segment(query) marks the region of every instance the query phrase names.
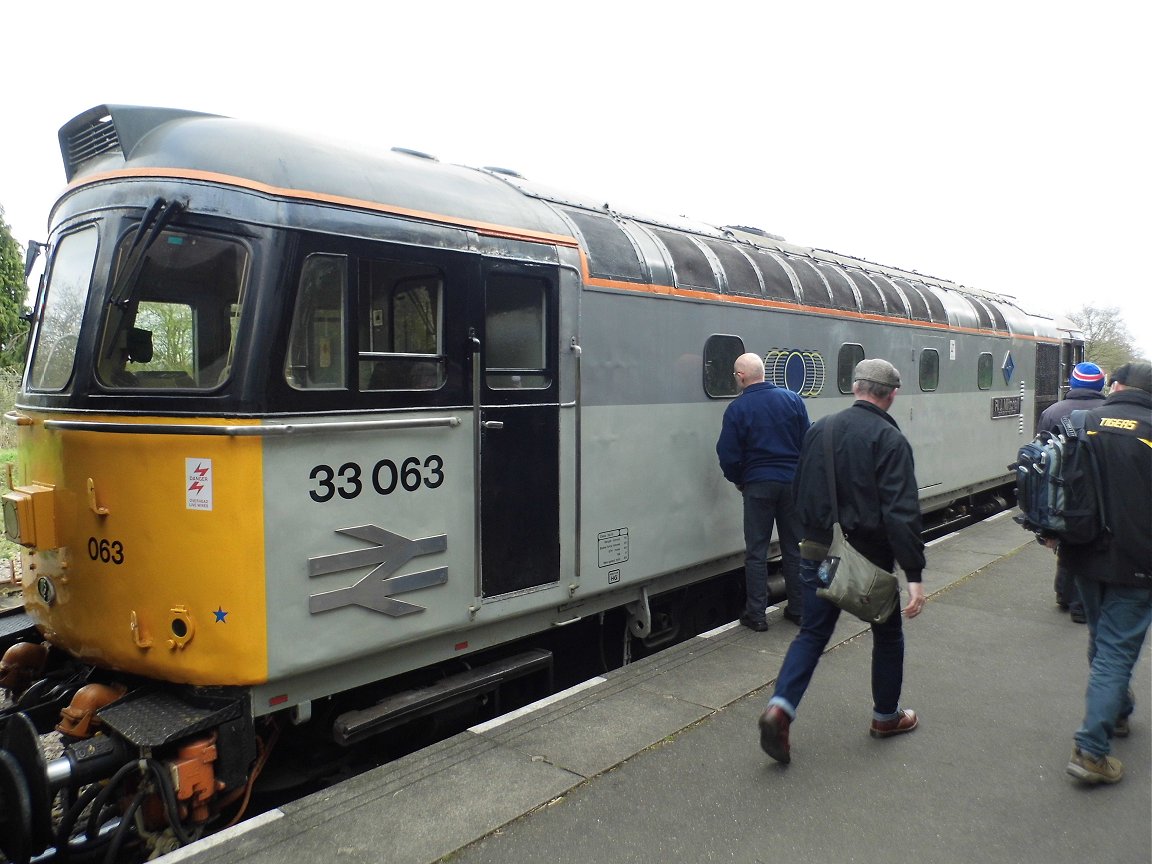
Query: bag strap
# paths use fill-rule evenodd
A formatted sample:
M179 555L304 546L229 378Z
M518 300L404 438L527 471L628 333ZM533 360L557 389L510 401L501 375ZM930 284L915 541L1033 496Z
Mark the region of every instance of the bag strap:
M827 418L824 437L825 470L830 498L830 504L833 524L838 523L837 488L836 484L833 441L833 431L834 427L833 420L835 415Z

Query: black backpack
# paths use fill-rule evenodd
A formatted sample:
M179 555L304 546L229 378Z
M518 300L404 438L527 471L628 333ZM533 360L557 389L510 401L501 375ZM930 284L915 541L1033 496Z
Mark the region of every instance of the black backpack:
M1100 474L1094 450L1085 429L1087 411L1077 410L1062 419L1063 434L1040 431L1033 440L1019 448L1016 462L1007 467L1016 474L1017 503L1022 513L1014 518L1022 527L1047 537L1056 537L1062 542L1075 545L1090 543L1108 530L1103 504Z

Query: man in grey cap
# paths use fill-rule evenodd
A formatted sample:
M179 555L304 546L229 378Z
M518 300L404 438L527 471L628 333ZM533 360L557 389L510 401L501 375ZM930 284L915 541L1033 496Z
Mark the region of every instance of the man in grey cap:
M881 739L913 731L919 723L915 712L900 708L904 652L902 614L912 618L922 611L925 600L921 579L925 562L912 448L888 412L901 382L898 370L884 359L860 361L854 369L853 406L816 422L805 436L794 488L802 539L800 576L804 601L802 627L787 651L773 694L759 721L761 748L782 764L790 761L789 727L842 610L817 595L819 566L831 542L833 520L827 472L834 469L838 518L850 543L877 566L892 571L898 561L908 581L909 603L882 623L871 625L873 636L872 684L873 706L870 735ZM831 436L831 465L825 457L827 436Z

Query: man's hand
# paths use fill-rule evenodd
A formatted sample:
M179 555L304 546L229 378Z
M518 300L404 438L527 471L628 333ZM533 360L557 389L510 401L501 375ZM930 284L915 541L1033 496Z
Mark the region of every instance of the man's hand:
M908 605L905 606L902 611L905 616L910 619L916 617L923 609L926 602L923 585L921 582L909 582L908 587L910 598Z

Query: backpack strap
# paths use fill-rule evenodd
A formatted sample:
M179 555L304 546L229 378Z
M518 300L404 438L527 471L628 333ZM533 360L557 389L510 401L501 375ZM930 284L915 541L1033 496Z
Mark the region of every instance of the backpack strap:
M1065 416L1061 421L1068 438L1077 438L1087 457L1088 465L1092 475L1097 507L1100 515L1103 534L1111 534L1103 497L1103 483L1097 459L1097 454L1090 435L1086 428L1089 411L1084 409L1078 409Z

